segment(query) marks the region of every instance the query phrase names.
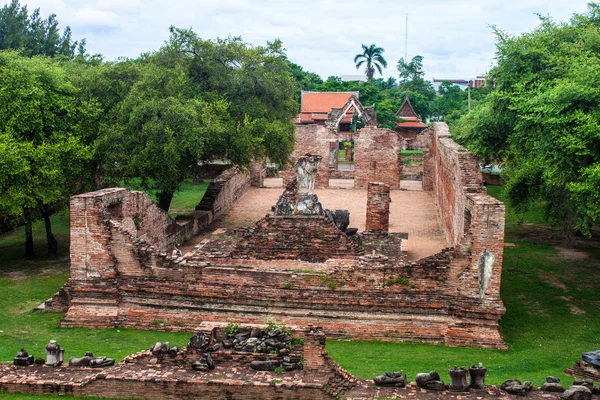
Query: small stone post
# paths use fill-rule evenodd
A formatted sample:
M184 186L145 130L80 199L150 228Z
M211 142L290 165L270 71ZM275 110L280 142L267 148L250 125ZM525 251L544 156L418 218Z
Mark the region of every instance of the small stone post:
M389 228L389 208L391 200L390 197L390 186L387 185L381 182L368 182L367 202L366 225L366 231L379 231L388 232Z

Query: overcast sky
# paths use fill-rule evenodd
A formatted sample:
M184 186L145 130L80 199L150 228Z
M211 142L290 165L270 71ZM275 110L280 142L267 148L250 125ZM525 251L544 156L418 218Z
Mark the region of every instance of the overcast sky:
M539 22L536 14L549 15L560 21L567 21L574 12L585 12L587 0L476 0L448 1L440 0L338 1L290 0L284 1L238 0L204 0L196 1L174 0L21 0L21 5L26 5L31 12L40 6L42 17L55 12L62 27L70 25L75 39L86 37L88 53L102 53L108 61L120 56L135 57L141 53L159 48L168 37L170 24L182 28L192 28L204 39L230 36L240 36L249 43L260 45L277 38L282 40L290 60L326 78L331 75L358 74L352 60L361 49L361 44L375 44L385 49L384 55L389 64L383 75L397 77L396 63L407 52L409 59L416 55L423 55L426 78L471 78L488 70L493 62L495 47L491 24L511 33L522 33L530 30ZM406 16L408 12L408 45L405 49ZM8 0L0 0L0 4L6 4Z

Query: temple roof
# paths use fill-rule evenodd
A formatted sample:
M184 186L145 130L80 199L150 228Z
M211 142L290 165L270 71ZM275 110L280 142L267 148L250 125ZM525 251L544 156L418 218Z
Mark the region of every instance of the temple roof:
M327 120L330 114L334 108L340 109L346 106L353 95L358 99L359 95L359 91L341 92L303 92L301 96L301 111L297 119L297 123L308 124ZM341 121L341 123L350 123L355 110L352 106L347 112L345 117Z
M403 120L403 122L396 122L395 125L400 128L417 129L427 128L427 124L423 123L413 108L408 97L407 92L404 97L403 101L399 109L395 115Z

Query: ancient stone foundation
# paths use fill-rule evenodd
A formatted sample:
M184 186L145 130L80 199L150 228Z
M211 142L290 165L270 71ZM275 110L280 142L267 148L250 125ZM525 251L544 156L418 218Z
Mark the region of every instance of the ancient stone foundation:
M61 327L122 327L190 331L203 321L253 323L263 323L270 318L292 325L319 324L334 338L398 341L506 349L498 330L498 322L505 310L499 294L503 249L504 205L486 194L478 177L473 156L450 141L445 124L436 124L429 153L433 188L450 247L432 256L408 263L401 251L402 234L386 234L386 206L389 202L388 183L371 185L370 207L373 212L368 232L361 236L336 220L338 212L327 212L314 193L299 193L293 179L272 212L249 228L215 232L187 256L173 258L163 250L181 237L177 225L155 209L145 195L119 188L74 197L72 201L72 249L71 278L51 302L51 309L66 311ZM388 133L374 128L366 128L371 139ZM321 172L321 164L316 168L315 187ZM220 193L238 193L234 188Z

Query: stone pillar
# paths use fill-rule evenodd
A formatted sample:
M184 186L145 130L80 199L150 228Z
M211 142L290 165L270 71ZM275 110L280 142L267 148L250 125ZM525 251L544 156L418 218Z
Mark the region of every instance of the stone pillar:
M314 194L314 186L315 180L322 158L322 156L307 154L299 158L296 165L297 172L298 192L300 194Z
M389 229L389 209L391 200L390 197L390 187L382 182L368 182L367 202L366 223L366 231L380 231L387 232Z
M266 166L265 162L259 162L255 160L251 164L251 186L254 187L259 187L259 188L264 186L264 180L266 176Z

